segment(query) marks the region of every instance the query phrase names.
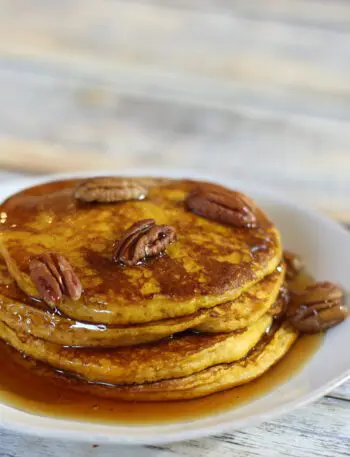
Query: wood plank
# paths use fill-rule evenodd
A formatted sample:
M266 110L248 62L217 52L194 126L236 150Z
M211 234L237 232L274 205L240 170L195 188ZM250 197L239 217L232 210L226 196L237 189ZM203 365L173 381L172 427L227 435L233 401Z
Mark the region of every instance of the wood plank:
M350 104L323 100L328 112L337 110L338 118L321 118L312 113L301 115L314 102L306 96L295 101L294 107L290 107L290 96L280 101L278 106L256 92L254 96L248 91L241 93L236 104L224 104L222 100L234 99L241 91L223 92L211 100L187 97L189 91L174 83L171 89L161 86L156 92L157 81L146 80L142 85L141 80L127 83L126 75L118 75L114 82L106 78L98 79L87 76L84 72L71 74L67 71L56 74L54 68L23 66L19 68L3 61L0 70L0 103L4 109L0 111L0 122L3 139L0 154L13 162L14 156L8 152L16 147L17 139L24 140L22 154L47 148L74 154L69 161L62 161L63 169L91 167L93 162L80 160L79 152L86 150L116 156L117 164L163 167L181 167L235 176L273 186L308 204L339 214L349 213L350 133ZM55 160L50 162L45 171L55 171ZM198 86L197 93L204 94L206 87ZM102 155L100 168L107 167Z
M0 168L2 167L11 170L37 174L71 172L85 170L102 170L115 169L136 166L138 162L126 156L117 157L112 157L99 153L91 151L83 151L74 149L68 150L56 144L34 141L30 142L26 141L2 139L0 137Z
M237 0L202 0L199 2L195 0L121 0L128 3L133 2L137 4L151 4L160 7L166 7L188 9L203 12L210 14L214 12L229 14L235 14L241 17L247 17L262 20L277 21L282 23L287 22L295 22L300 26L325 28L346 29L350 24L350 6L347 1L337 0L332 1L316 0L309 1L301 0L295 0L292 2L288 0L245 0L244 2Z
M297 23L286 23L262 21L255 17L244 17L234 10L229 15L224 12L206 12L194 10L184 10L169 6L123 2L103 2L103 8L99 8L95 0L85 1L82 15L80 2L36 2L36 9L31 2L4 0L0 20L0 56L24 56L42 61L52 61L73 67L98 68L103 72L114 71L123 66L137 72L140 68L155 69L165 74L170 71L177 74L192 75L226 81L239 81L246 84L304 88L308 90L349 95L350 56L350 31L346 26L343 30L320 28L304 27ZM343 17L347 17L345 8Z

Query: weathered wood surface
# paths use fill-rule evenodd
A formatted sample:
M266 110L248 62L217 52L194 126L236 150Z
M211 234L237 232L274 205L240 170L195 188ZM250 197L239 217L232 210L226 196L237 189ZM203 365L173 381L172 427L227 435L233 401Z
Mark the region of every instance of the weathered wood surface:
M183 166L219 171L276 186L309 203L341 215L350 211L350 4L341 0L253 1L166 0L112 1L42 1L4 0L1 6L0 29L0 136L9 140L25 139L29 151L39 142L51 143L76 154L82 149L121 156L123 163L165 167ZM0 154L6 154L11 147L2 146Z
M184 167L236 176L271 185L304 202L323 209L345 220L350 217L350 3L343 0L121 0L45 0L2 0L0 10L0 162L15 168L27 161L31 165L30 155L35 150L37 163L31 171L44 171L47 157L53 157L49 164L52 170L79 166L86 151L101 154L103 169L113 155L113 167L136 166L165 168ZM20 436L6 432L0 432L0 456L56 457L64 455L79 456L174 456L301 457L350 455L350 381L321 400L278 420L242 431L202 440L156 448L127 449L64 443ZM18 174L1 170L0 180L10 179ZM57 161L59 150L70 155L71 160ZM84 166L95 163L92 154Z

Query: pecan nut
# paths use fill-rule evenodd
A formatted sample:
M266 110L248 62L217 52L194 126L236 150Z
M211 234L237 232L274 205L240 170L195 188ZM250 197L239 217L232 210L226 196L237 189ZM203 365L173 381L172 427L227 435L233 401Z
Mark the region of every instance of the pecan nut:
M162 254L168 245L172 243L176 237L175 229L173 227L164 225L156 225L154 219L145 219L134 224L125 232L120 240L116 244L113 259L116 262L123 265L133 266L141 263L147 258L156 256Z
M302 270L304 266L303 262L299 256L289 251L285 250L283 254L283 258L285 262L286 266L286 276L288 280L292 280L296 278Z
M196 188L186 197L185 204L188 209L194 213L209 219L236 227L241 228L253 228L257 227L257 218L254 211L254 204L245 196L240 193L226 189L212 186L207 188Z
M291 294L291 300L287 314L287 317L294 327L304 333L318 333L334 326L343 321L348 315L348 310L344 303L344 293L341 288L329 282L318 282L306 288L305 292L301 294Z
M85 180L77 186L74 192L74 198L86 202L103 202L108 203L132 200L143 200L147 195L147 188L138 182L130 179L123 179L115 177L103 177L99 178L93 178Z
M65 295L75 301L81 297L82 291L82 286L77 276L73 270L70 264L62 255L54 253L45 253L38 256L31 258L29 262L29 266L30 276L36 287L42 299L51 306L54 306L61 302L63 295Z

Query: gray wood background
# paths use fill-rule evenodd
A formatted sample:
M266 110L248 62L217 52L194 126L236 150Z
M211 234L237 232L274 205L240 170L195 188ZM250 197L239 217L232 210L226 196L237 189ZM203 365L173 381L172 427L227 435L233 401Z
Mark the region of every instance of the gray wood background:
M18 175L26 162L39 173L48 162L51 170L101 165L151 167L192 167L197 170L212 171L257 181L272 186L344 220L350 220L350 4L344 0L44 0L1 0L0 5L0 164L2 181ZM329 457L350 455L350 383L346 383L323 399L277 420L252 428L207 439L166 446L128 449L65 443L20 436L4 431L0 432L0 456L90 456L102 457L114 455L155 457L182 456L267 456L324 456Z

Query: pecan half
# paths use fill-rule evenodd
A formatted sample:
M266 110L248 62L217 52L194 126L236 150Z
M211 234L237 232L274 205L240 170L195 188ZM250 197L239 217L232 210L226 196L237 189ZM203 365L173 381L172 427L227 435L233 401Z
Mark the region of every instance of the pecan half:
M62 255L54 253L45 253L38 256L31 258L29 262L29 266L30 276L36 287L42 299L51 306L54 306L61 302L63 295L65 295L75 301L81 297L82 291L82 286L78 278L74 272L70 264Z
M223 189L218 187L216 190L214 186L207 188L196 188L186 197L185 204L189 210L199 215L215 221L241 228L254 228L258 225L256 216L253 207L253 203L245 196L238 192Z
M286 264L286 276L288 280L292 280L296 278L303 268L304 267L304 263L303 262L299 256L289 251L285 250L283 253L283 258Z
M348 315L348 310L344 304L344 294L341 288L329 282L318 282L306 288L305 292L301 294L291 294L291 300L287 314L287 317L294 327L304 333L317 333L334 326L343 321Z
M159 255L166 249L166 247L174 241L176 237L175 229L173 227L164 225L156 225L154 219L145 219L134 224L125 232L120 240L116 244L113 259L114 261L123 265L133 266L139 264L147 258Z
M74 192L74 196L75 198L84 202L103 202L107 203L132 200L143 200L147 195L147 188L136 181L129 179L123 179L115 177L103 177L99 178L93 178L85 180L77 186Z

